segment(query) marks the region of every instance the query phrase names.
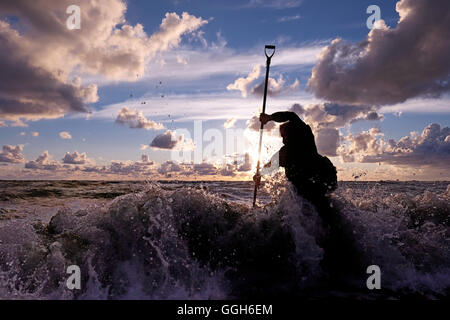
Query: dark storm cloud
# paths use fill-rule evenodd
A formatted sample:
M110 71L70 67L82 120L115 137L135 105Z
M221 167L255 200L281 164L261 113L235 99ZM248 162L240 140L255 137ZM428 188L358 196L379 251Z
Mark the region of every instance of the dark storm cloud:
M361 120L378 121L383 119L383 116L374 111L378 108L371 106L359 106L345 105L333 103L323 103L323 109L327 115L334 116L334 120L329 123L335 127L341 127Z
M0 20L0 117L7 120L53 118L59 117L69 112L85 112L89 109L87 104L98 101L96 84L83 86L81 78L72 79L74 75L84 75L88 74L118 81L136 81L136 74L144 74L146 64L158 54L178 46L184 34L193 34L194 38L196 30L207 23L207 21L188 14L165 13L158 30L148 36L141 24L129 25L125 18L127 3L121 0L96 1L82 0L73 1L69 0L16 0L14 1L0 1L0 16L15 17L13 24ZM81 7L81 30L69 30L66 26L67 19L66 8L74 4Z
M410 98L421 96L437 96L450 90L450 0L402 0L397 3L396 9L401 17L396 29L390 29L382 25L379 29L373 29L365 40L355 44L348 43L341 39L336 39L322 51L318 62L313 69L308 85L315 93L317 97L336 102L347 104L372 105L384 105L400 103Z
M92 86L85 88L72 84L67 84L56 78L56 76L42 68L32 65L29 60L29 56L23 55L23 48L20 43L19 36L16 31L10 29L6 23L0 21L0 68L0 117L7 119L16 119L20 117L34 118L59 116L69 111L80 112L87 112L88 108L83 100L92 100L96 95L97 86Z

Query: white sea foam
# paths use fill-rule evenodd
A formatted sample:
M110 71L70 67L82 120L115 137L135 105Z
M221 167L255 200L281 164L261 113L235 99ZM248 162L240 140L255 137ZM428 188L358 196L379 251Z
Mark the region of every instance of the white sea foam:
M221 195L228 189L225 182L217 187L179 186L171 188L155 183L147 184L141 191L117 197L106 205L91 206L83 210L62 209L48 222L40 223L30 218L0 220L0 298L77 299L213 299L256 296L273 296L278 294L323 295L326 270L320 265L325 253L320 244L326 235L320 216L312 205L296 195L291 186L278 177L266 185L267 198L264 206L254 209L240 201L224 200ZM351 231L355 246L366 262L379 265L382 271L382 286L388 296L407 294L425 294L433 297L447 294L450 287L449 212L450 185L444 192L396 190L388 184L368 184L366 188L343 185L332 195L332 203L342 215L342 221ZM82 271L82 290L69 291L65 286L67 265L78 264ZM364 294L365 281L343 294ZM232 197L237 186L230 184ZM361 270L361 279L365 277L365 270Z

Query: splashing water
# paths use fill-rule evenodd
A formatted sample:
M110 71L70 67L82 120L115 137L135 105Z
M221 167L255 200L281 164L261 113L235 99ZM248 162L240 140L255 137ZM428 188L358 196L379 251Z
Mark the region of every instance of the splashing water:
M328 285L329 272L321 263L326 253L322 244L328 233L315 207L297 195L290 184L278 174L266 183L261 207L253 209L242 201L236 201L235 185L226 182L212 184L209 188L183 184L172 189L155 182L142 186L140 191L119 196L105 204L92 205L81 209L62 208L48 222L24 218L0 220L0 298L31 299L213 299L294 296L310 297L335 296L351 296L368 297L369 293L365 286L365 268L360 269L360 274L349 274L346 289L337 289ZM393 193L393 186L386 184L369 184L364 188L343 183L331 197L331 203L341 217L358 253L366 264L378 264L382 271L383 297L397 297L409 294L418 294L433 297L447 296L450 285L449 214L450 185L444 192L425 191L413 194L410 189L403 187ZM82 271L81 290L70 291L66 286L66 268L70 265L79 265Z

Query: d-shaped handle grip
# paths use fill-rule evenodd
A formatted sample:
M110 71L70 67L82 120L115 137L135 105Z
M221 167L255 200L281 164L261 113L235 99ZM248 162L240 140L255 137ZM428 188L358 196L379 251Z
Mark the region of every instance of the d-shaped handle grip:
M267 58L271 58L274 55L275 51L275 46L273 45L266 45L265 48L265 54ZM271 52L269 51L274 50Z

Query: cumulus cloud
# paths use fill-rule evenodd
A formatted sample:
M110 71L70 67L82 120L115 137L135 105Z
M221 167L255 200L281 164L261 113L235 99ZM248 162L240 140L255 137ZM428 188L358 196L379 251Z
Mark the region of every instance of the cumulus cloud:
M243 166L243 170L238 170L237 164L223 163L222 165L218 165L205 161L201 163L178 163L170 160L162 163L157 169L158 173L168 178L173 178L175 177L183 179L194 176L215 176L232 177L236 176L240 172L248 171Z
M194 164L193 166L193 170L195 174L200 175L216 175L218 172L218 170L213 163L204 162L202 163Z
M218 175L227 176L231 176L235 175L234 171L231 165L226 165L221 168L215 167L217 166L209 162L195 163L178 163L170 160L162 163L157 170L159 174L161 174L169 178L177 177L181 177L185 178L191 176L213 176Z
M168 130L164 134L160 134L156 136L150 144L151 147L159 149L174 149L177 144L179 141L172 131Z
M141 155L141 161L123 161L115 160L111 161L110 166L98 166L92 165L78 166L73 169L88 173L96 173L102 175L116 175L134 177L139 177L152 178L151 174L152 175L156 174L155 163L149 159L147 155Z
M121 125L127 125L131 128L140 129L151 130L160 130L164 129L164 125L160 123L157 123L151 120L149 120L144 116L142 112L135 109L129 109L126 107L121 108L119 111L115 122Z
M90 162L85 153L81 154L77 152L72 153L67 153L61 162L54 161L48 151L44 151L36 160L29 161L25 163L25 173L42 170L48 172L43 174L47 174L51 171L53 177L65 178L96 177L102 179L108 176L108 179L117 178L159 179L163 177L168 178L177 178L184 179L195 176L208 176L212 177L220 175L226 177L235 176L240 171L245 171L245 163L239 171L237 165L224 164L221 168L212 163L206 162L196 164L194 163L180 163L173 161L166 161L160 164L151 161L147 155L142 155L140 161L122 160L113 160L107 165L96 165Z
M353 44L340 39L333 40L331 44L323 50L309 80L308 85L315 93L317 97L336 102L347 104L370 105L387 105L403 102L408 99L420 96L437 96L450 90L449 76L450 72L450 33L448 12L450 12L450 2L446 0L429 1L425 0L401 0L395 5L400 17L397 27L393 30L385 26L371 30L365 41Z
M60 131L59 135L61 138L67 140L72 139L72 137L70 133L65 131L61 132Z
M253 131L259 131L260 129L261 123L259 119L259 115L255 115L250 119L246 121L247 128ZM274 121L270 121L264 125L264 130L265 130L270 133L273 133L278 126L277 125Z
M344 162L352 162L356 161L363 162L364 155L371 155L378 154L382 152L382 145L384 145L384 140L378 141L378 137L383 135L379 128L371 128L370 130L355 134L350 134L345 137L346 144L340 147L339 153L341 157Z
M57 162L53 160L51 156L48 152L49 151L44 151L36 160L32 160L26 163L25 166L26 169L34 169L43 170L54 171L62 167L61 166L58 162Z
M372 106L356 106L324 102L326 103L312 104L305 107L299 104L295 104L289 109L305 119L303 120L310 125L315 135L316 144L319 152L328 156L337 156L336 151L340 144L342 138L338 129L358 121L366 120L371 121L380 121L384 117L376 111L376 107Z
M225 176L235 176L235 168L234 166L230 164L226 164L219 170L220 175Z
M268 82L268 87L267 94L270 96L274 96L280 93L284 87L285 83L285 81L282 76L281 74L277 80L269 77ZM264 79L260 84L252 88L252 92L253 94L262 96L264 92L264 88L265 84Z
M306 107L299 104L295 104L289 109L295 112L299 115L304 117L306 122L315 127L339 128L358 121L365 120L375 121L382 120L383 116L376 111L376 107L370 106L356 106L325 102L323 103L307 105Z
M340 147L339 153L345 162L351 162L355 161L369 163L381 162L396 165L402 165L422 167L443 168L447 169L450 162L450 127L441 127L439 124L433 123L427 126L420 135L414 132L396 141L392 139L385 140L379 129L374 128L355 135L351 134L345 137L346 144Z
M152 141L149 146L154 149L173 150L191 150L194 148L194 144L192 140L185 138L182 134L178 136L172 130L167 130L165 133L157 135ZM141 149L145 149L142 147L141 145Z
M78 153L76 150L74 153L66 152L65 156L63 157L62 162L65 164L70 164L83 165L88 163L88 159L86 153Z
M114 160L108 165L99 166L94 164L92 160L88 159L85 153L81 153L76 152L72 153L67 152L62 160L62 162L54 161L48 151L44 151L36 160L30 161L25 164L25 169L36 170L41 170L52 171L65 178L69 176L76 177L81 174L81 177L87 177L82 174L99 174L100 179L109 176L113 177L116 176L139 177L144 174L147 175L156 174L156 164L146 155L143 154L140 161L122 161Z
M180 165L173 161L164 161L159 167L157 171L161 174L166 175L173 173L179 172L183 171L183 169Z
M39 132L31 132L31 136L34 137L38 137L39 136Z
M300 86L299 80L295 78L295 80L291 85L287 86L285 81L282 75L281 75L276 79L269 77L268 84L267 94L270 96L276 96L286 92L293 91L297 90ZM263 96L265 83L264 80L259 84L252 88L251 91L254 95L259 96Z
M112 161L108 171L110 173L130 175L137 174L148 173L148 174L152 172L154 168L154 161L149 161L148 156L145 160L134 162L134 163L118 161Z
M261 74L262 66L257 64L247 77L241 77L237 79L231 84L227 85L227 91L236 90L241 92L242 97L246 98L250 93L257 96L262 96L264 92L265 80L263 79L258 85L253 84L260 78ZM300 86L299 80L297 79L290 85L286 85L286 81L284 79L282 75L281 75L276 79L269 77L268 82L268 96L275 96L285 92L297 90Z
M300 116L302 116L305 112L305 111L304 107L300 104L296 103L297 104L293 104L290 108L289 111L292 111L296 113Z
M324 128L318 129L315 133L315 139L317 148L320 153L329 156L337 156L336 151L339 146L340 142L340 134L338 130L334 128Z
M22 153L23 149L23 145L11 146L13 145L4 145L2 149L2 152L0 152L0 162L9 163L21 163L25 162L25 160Z
M259 78L261 73L262 67L261 65L256 65L247 77L243 78L243 77L237 79L231 84L227 85L227 90L236 90L241 91L241 93L242 97L246 98L251 90L251 86L253 82Z
M85 112L89 110L87 104L98 101L96 84L83 85L80 78L73 79L73 75L93 75L119 81L135 81L138 74L143 74L146 66L157 54L178 46L183 36L189 34L195 36L195 31L208 22L184 12L180 15L173 13L166 13L157 31L151 35L147 35L141 24L131 25L125 20L126 2L122 0L100 1L80 0L76 2L81 8L82 30L69 30L66 26L66 8L74 2L67 0L19 0L15 1L1 1L0 6L0 14L17 18L13 25L5 21L0 21L0 41L2 45L0 52L0 117L7 119L34 119L59 117L68 112Z
M169 49L178 46L181 41L181 37L185 34L193 33L202 26L208 23L208 21L201 18L198 18L183 11L181 17L175 13L166 13L165 17L161 23L159 31L154 34L150 37L147 49L151 49L154 53L168 50Z
M227 119L224 124L223 127L227 129L229 128L233 128L237 120L237 119L233 117L234 118Z
M153 164L152 160L151 162L148 155L142 155L141 158L141 162L144 164L148 164L152 165Z
M2 45L0 51L0 92L0 117L9 120L17 120L21 117L29 119L50 118L58 117L67 112L85 112L89 110L86 103L97 101L97 88L94 84L86 87L76 84L65 82L52 72L35 63L30 56L39 53L31 49L32 45L31 39L25 40L17 31L12 29L6 22L0 20L0 41Z

